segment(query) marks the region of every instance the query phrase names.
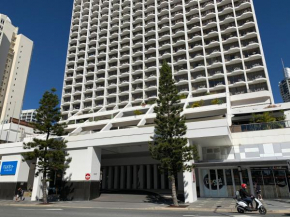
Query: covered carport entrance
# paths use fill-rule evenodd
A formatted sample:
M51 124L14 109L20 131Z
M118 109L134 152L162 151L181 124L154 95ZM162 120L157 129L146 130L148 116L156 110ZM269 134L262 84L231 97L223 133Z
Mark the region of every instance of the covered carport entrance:
M102 148L102 159L101 163L102 179L101 187L103 192L130 191L146 191L162 193L171 193L171 183L168 177L169 173L165 170L162 174L159 169L159 162L151 158L148 148L148 144L140 144L118 147ZM176 183L178 193L183 195L183 173L178 173Z

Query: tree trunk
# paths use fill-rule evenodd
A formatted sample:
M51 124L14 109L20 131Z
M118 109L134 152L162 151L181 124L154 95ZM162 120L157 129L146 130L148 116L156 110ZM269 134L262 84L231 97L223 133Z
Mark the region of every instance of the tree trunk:
M46 204L48 203L47 196L47 186L46 173L45 175L44 173L42 182L43 186L43 203Z
M175 176L173 175L171 175L171 179L172 189L172 197L174 206L179 206L177 198L176 189L175 180Z

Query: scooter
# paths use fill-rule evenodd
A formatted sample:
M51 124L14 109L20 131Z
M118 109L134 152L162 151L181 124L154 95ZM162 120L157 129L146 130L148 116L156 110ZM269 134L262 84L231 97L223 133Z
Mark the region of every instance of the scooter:
M263 205L260 200L259 200L253 196L252 195L253 202L254 200L256 204L256 208L250 208L247 202L243 201L240 197L240 195L239 191L236 191L236 197L233 198L236 200L236 206L238 213L252 212L257 211L262 215L266 215L267 211L265 207Z

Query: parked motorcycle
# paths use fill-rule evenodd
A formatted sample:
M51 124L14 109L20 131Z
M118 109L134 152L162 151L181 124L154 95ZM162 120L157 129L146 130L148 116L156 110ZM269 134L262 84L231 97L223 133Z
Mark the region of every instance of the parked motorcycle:
M238 213L252 212L259 211L259 212L261 215L265 215L267 212L266 208L263 206L262 202L253 196L252 197L254 203L255 201L256 207L254 208L249 207L249 204L241 199L239 191L236 192L236 197L234 198L236 201L236 206Z

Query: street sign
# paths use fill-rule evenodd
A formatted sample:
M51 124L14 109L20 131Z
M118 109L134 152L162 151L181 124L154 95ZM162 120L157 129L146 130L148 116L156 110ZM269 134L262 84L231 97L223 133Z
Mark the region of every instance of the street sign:
M90 173L86 173L85 178L86 180L90 180L91 176Z
M2 162L1 166L1 170L0 173L2 176L5 175L14 175L16 174L16 170L18 161L8 161L6 162Z

